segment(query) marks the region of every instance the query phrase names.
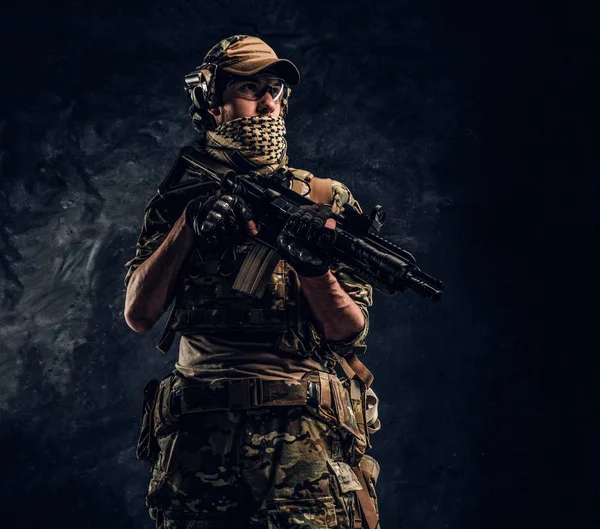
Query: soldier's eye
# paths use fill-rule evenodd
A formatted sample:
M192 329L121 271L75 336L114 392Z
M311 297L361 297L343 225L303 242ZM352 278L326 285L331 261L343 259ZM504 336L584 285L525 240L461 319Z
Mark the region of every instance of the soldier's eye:
M242 93L250 95L254 95L258 93L259 89L258 85L254 83L246 83L242 85L241 86L238 90Z

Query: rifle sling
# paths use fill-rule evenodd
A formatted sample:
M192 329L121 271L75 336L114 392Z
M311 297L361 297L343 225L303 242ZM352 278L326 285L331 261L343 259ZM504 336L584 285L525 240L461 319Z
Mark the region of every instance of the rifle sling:
M205 167L222 177L235 172L235 170L213 159L205 154L190 146L187 146L182 149L181 155L184 159L192 168L196 169Z
M378 525L379 519L375 506L373 498L369 494L363 473L359 467L351 467L363 489L355 491L364 519L366 520L368 529L376 529Z
M334 353L337 360L348 378L352 379L355 375L361 380L367 389L373 384L374 376L368 369L358 358L355 354L353 354L343 357L336 353Z

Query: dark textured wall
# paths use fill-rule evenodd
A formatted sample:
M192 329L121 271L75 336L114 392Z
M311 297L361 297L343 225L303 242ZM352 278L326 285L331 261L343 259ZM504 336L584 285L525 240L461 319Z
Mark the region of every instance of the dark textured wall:
M579 201L590 181L591 141L584 131L579 99L569 91L571 81L584 86L574 62L589 59L584 23L573 8L535 10L526 5L406 1L393 2L189 1L165 2L68 2L36 5L24 3L3 8L0 120L0 435L2 528L151 527L143 505L149 469L134 457L143 383L172 369L176 352L164 358L154 348L161 327L137 336L122 320L124 263L132 256L144 207L183 144L194 140L181 81L215 41L238 32L260 36L299 66L304 80L292 94L288 133L292 165L347 182L367 210L380 202L389 212L383 235L411 249L424 269L447 283L444 301L435 305L411 293L392 298L376 294L366 362L375 375L383 429L372 439L382 468L379 490L384 528L469 528L592 527L592 501L597 499L595 437L588 436L593 380L588 361L577 361L576 351L590 348L580 330L590 324L559 279L569 271L553 253L578 255L594 221ZM553 334L572 325L576 333ZM569 287L579 280L569 274Z

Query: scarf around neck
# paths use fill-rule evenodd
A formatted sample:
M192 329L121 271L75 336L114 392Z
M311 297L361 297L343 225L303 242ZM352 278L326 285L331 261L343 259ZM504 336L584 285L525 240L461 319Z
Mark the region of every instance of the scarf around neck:
M288 160L286 154L287 148L285 123L283 117L261 116L240 118L223 123L214 129L206 132L205 146L207 153L216 159L242 171L254 170L266 175L271 174L281 167L285 166Z

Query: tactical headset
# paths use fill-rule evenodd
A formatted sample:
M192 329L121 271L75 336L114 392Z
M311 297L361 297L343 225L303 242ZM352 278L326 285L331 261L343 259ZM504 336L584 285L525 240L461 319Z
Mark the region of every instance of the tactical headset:
M216 125L214 118L208 111L221 103L220 98L222 90L217 90L217 81L218 61L224 55L226 50L235 40L229 41L225 40L209 51L203 63L185 76L185 89L190 97L192 103L188 111L195 129L202 134L207 130L213 129ZM288 106L288 100L292 90L287 86L281 100L281 116L286 118ZM229 73L224 70L219 76L220 80Z
M188 112L192 120L193 126L197 131L202 133L207 129L212 129L216 124L214 118L208 111L211 108L218 106L216 90L216 75L218 67L217 63L209 63L205 62L185 76L185 89L190 97L192 104L189 108Z

